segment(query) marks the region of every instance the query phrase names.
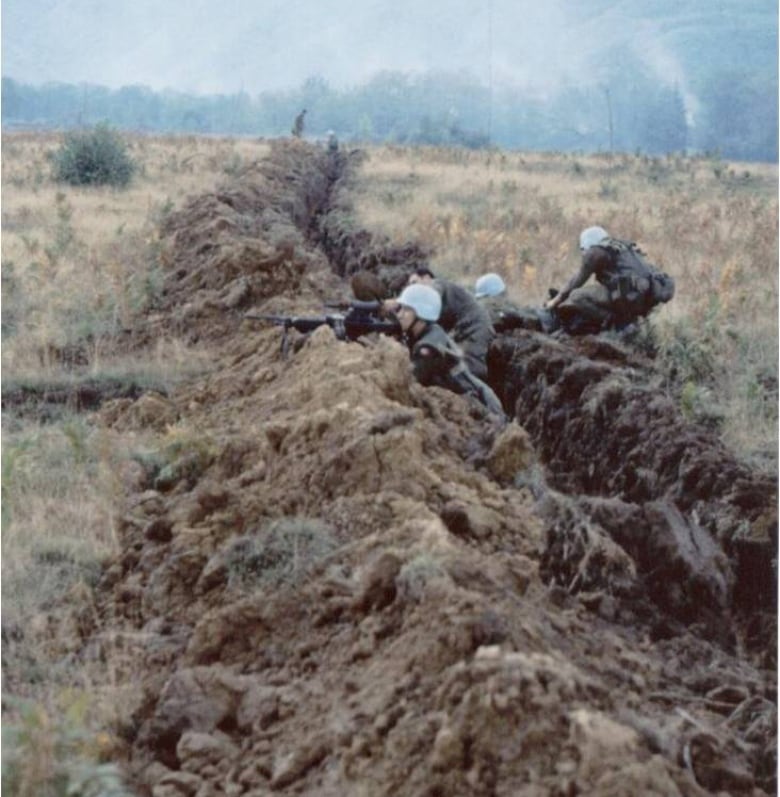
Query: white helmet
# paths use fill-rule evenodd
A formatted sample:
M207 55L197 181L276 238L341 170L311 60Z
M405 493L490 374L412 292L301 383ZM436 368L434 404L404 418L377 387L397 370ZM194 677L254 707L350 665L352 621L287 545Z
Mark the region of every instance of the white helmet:
M438 320L441 312L441 296L434 287L418 283L405 287L397 301L401 305L411 308L419 319L434 322Z
M602 227L594 226L583 230L580 236L580 250L584 251L599 243L604 239L609 237L608 233Z
M506 286L504 281L501 276L495 273L489 273L479 277L475 284L475 294L476 298L480 298L494 296L498 296L502 294L506 291Z

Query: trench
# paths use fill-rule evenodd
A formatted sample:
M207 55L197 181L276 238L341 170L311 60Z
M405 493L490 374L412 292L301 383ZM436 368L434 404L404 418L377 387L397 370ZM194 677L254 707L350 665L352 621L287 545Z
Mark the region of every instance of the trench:
M672 397L662 391L651 360L627 346L597 336L557 339L536 332L517 330L495 338L489 353L487 381L500 397L506 411L529 432L551 487L574 497L585 520L599 525L637 562L648 597L682 624L703 623L703 633L732 647L731 631L724 634L723 611L734 613L744 642L751 648L772 647L776 637L777 483L770 475L753 471L734 457L712 431L684 420ZM332 269L344 279L361 270L375 272L393 291L401 288L409 272L431 254L412 241L399 248L351 224L348 197L351 176L361 159L342 156L332 173L327 192L309 227L310 241L326 253ZM551 537L544 564L546 578L567 584L573 564L561 556L562 541ZM670 579L683 582L679 590L669 590Z

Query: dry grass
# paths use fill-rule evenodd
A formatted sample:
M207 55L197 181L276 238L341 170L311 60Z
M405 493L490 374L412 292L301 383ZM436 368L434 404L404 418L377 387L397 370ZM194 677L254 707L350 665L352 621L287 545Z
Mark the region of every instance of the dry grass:
M153 303L160 286L157 231L160 221L189 195L203 192L267 152L267 144L248 140L182 138L132 138L129 143L129 153L139 166L139 173L127 190L64 187L52 181L49 156L60 145L60 137L24 134L4 134L2 165L3 199L2 215L3 344L3 373L52 368L70 346L87 347L86 355L93 365L109 356L114 335Z
M49 157L62 143L62 136L4 133L2 143L2 372L5 388L108 378L167 386L208 365L208 352L190 350L180 339L161 339L142 357L117 354L116 334L153 307L162 282L158 264L158 226L168 213L181 206L189 195L204 193L268 151L260 141L198 138L130 138L128 151L140 168L129 189L63 187L53 181ZM4 733L12 741L4 748L3 785L29 795L53 788L52 777L75 789L82 770L94 777L99 756L89 751L99 732L127 701L126 678L101 666L62 665L62 645L78 636L65 627L60 636L46 626L46 609L65 598L69 604L88 594L105 563L117 554L116 528L123 482L135 452L154 443L92 427L82 418L64 415L55 423L44 424L4 414L2 459L3 657L5 693L26 696L33 704L5 704ZM86 693L91 710L75 722L72 708ZM71 760L56 760L45 751L53 745ZM112 644L108 628L105 644Z
M157 259L159 222L190 195L208 191L242 165L265 156L268 147L260 141L194 138L130 138L128 149L140 168L129 189L63 187L52 180L49 156L61 144L62 136L35 134L3 134L2 278L3 322L2 371L5 386L67 383L82 378L110 378L169 385L207 365L208 353L191 350L179 340L162 338L144 355L118 355L114 350L116 334L153 305L161 283ZM114 552L114 526L122 459L127 459L126 442L88 428L80 418L70 418L51 426L4 417L3 446L3 625L22 627L64 585L94 571L94 564Z

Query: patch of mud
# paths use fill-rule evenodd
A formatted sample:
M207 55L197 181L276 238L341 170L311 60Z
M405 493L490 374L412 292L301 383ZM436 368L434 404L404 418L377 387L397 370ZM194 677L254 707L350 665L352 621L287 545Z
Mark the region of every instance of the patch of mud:
M105 660L116 678L135 684L136 703L119 727L118 747L139 794L161 797L287 793L329 795L769 794L776 788L776 691L772 659L744 650L745 641L767 640L772 621L746 634L740 611L754 610L760 596L740 571L738 538L750 536L765 544L774 486L732 461L716 440L683 423L647 383L652 369L625 351L593 350L529 334L498 340L491 351L490 380L518 420L501 427L463 397L412 381L406 349L388 337L341 343L327 326L294 341L289 359L281 357L278 332L240 321L245 308L320 312L323 297L347 291L345 277L372 264L399 275L420 253L412 246L390 262L381 239L353 231L334 209L347 207L349 158L293 141L276 144L269 159L218 192L193 200L163 231L169 277L156 325L183 327L213 349L214 368L141 413L137 401L109 403L95 421L126 430L158 422L172 408L182 433L163 459L139 464L120 522L122 556L105 571L96 592L62 611L78 621L50 625L53 642L92 660Z

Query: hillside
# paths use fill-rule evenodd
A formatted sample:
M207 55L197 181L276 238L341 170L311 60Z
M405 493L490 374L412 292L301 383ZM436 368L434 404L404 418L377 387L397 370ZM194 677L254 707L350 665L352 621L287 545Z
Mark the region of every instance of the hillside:
M105 428L127 431L178 429L161 457L140 459L125 474L119 553L94 589L77 591L34 632L83 661L101 661L128 699L112 755L125 763L138 795L291 794L346 795L772 794L776 788L776 630L775 597L776 484L737 461L713 433L685 418L657 386L654 362L621 342L594 337L567 341L520 330L497 339L490 350L489 379L513 420L501 426L459 396L412 382L406 349L391 338L340 342L328 327L292 340L288 359L280 351L280 332L242 319L244 312L318 314L325 299L348 298L348 277L358 269L380 270L397 283L424 254L413 241L402 248L355 224L350 199L361 162L359 153L335 155L298 141L281 142L218 190L195 197L167 219L160 230L165 282L159 305L128 336L127 345L143 353L168 329L210 347L212 367L172 392L106 401L93 419Z

